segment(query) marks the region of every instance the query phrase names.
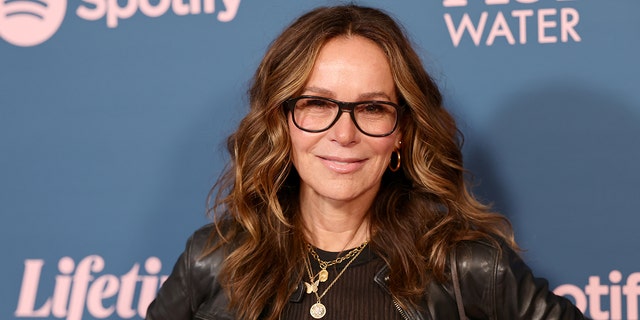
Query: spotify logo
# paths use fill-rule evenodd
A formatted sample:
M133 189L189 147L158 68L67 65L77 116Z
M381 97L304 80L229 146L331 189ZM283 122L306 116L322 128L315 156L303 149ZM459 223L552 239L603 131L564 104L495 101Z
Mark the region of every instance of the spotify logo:
M0 0L0 38L14 45L26 47L33 46L40 44L47 40L56 33L64 18L67 7L67 0Z
M79 0L80 4L73 10L78 18L87 21L105 20L107 28L117 28L120 22L133 17L138 12L144 17L157 18L171 12L178 16L188 16L204 14L209 15L216 15L217 20L221 22L228 22L233 20L237 13L241 0ZM50 39L59 29L65 17L67 10L67 0L0 0L0 38L13 45L25 47L36 46Z

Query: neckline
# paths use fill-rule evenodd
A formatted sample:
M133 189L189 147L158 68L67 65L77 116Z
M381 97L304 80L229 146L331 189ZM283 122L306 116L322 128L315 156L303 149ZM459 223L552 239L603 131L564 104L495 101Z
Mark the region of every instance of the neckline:
M376 257L370 247L370 242L363 250L355 259L349 268L360 265L365 264L372 260ZM330 261L342 256L346 255L350 251L356 247L352 248L339 252L325 251L314 246L313 247L320 258L325 261ZM348 260L335 265L329 268L334 268L341 269L345 266ZM310 257L313 269L319 269L318 263L314 258Z

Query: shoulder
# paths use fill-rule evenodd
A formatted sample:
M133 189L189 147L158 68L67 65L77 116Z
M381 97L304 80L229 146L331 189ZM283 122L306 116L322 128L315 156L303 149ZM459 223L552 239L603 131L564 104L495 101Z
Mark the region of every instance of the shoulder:
M511 267L507 260L509 255L516 255L517 254L505 246L498 242L487 239L480 240L467 240L458 242L450 256L457 269L457 273L461 289L466 305L470 300L473 304L486 305L493 305L497 286L505 271Z
M191 318L196 312L200 312L201 306L216 297L223 296L217 279L224 257L224 250L218 249L208 253L209 244L215 240L215 228L214 224L208 224L195 231L188 239L185 249L176 262L171 273L160 289L155 299L150 305L147 312L147 319L184 319Z
M465 310L470 318L511 319L583 319L583 315L569 300L555 295L550 291L547 280L535 277L532 271L515 251L505 243L497 239L495 241L487 240L463 241L457 244L454 250L455 254L455 265L458 271L458 276Z
M212 222L201 227L192 233L187 241L187 245L186 249L195 252L202 252L208 248L210 243L217 237L216 232L216 226Z
M185 249L185 253L192 276L198 280L203 280L207 278L215 278L219 273L224 257L224 247L220 247L210 252L211 245L215 243L217 236L216 228L214 224L207 224L194 232L189 238Z
M469 240L459 242L455 248L452 256L455 260L459 278L461 283L461 287L468 287L462 291L475 292L485 298L490 298L509 290L518 288L505 288L504 286L518 285L519 278L526 277L536 281L538 279L533 279L531 270L525 263L516 251L499 239L495 238L491 239Z
M496 275L511 267L513 262L521 261L519 255L511 248L502 241L495 239L481 239L477 240L467 240L458 242L454 249L458 270L460 273L467 272L474 274L482 274L483 276Z

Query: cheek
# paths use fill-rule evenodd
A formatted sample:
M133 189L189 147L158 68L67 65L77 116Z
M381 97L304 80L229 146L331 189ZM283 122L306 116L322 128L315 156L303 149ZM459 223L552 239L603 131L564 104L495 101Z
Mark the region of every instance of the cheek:
M377 178L383 174L386 170L391 160L392 153L395 148L394 141L396 141L392 139L388 141L378 141L377 143L369 145L374 155L373 160L369 168L369 172L372 176Z
M377 139L385 139L377 141L378 143L374 144L376 152L382 161L388 164L391 158L393 152L396 148L396 142L399 138L395 134L387 137Z
M393 148L387 148L385 149L379 153L379 161L378 161L382 171L384 171L389 164L391 160L391 156L392 154Z
M289 127L289 136L291 144L291 156L293 164L297 167L297 165L301 159L302 156L312 147L314 143L310 137L304 132L298 129L292 122L290 116L288 121Z

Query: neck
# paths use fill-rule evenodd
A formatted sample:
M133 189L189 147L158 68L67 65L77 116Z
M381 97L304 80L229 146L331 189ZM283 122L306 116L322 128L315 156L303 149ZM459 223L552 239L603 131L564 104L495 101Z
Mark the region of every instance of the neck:
M306 240L314 246L324 251L339 252L356 247L370 239L369 216L369 211L370 201L366 206L360 203L336 201L332 201L315 197L305 197L301 195L300 205Z

